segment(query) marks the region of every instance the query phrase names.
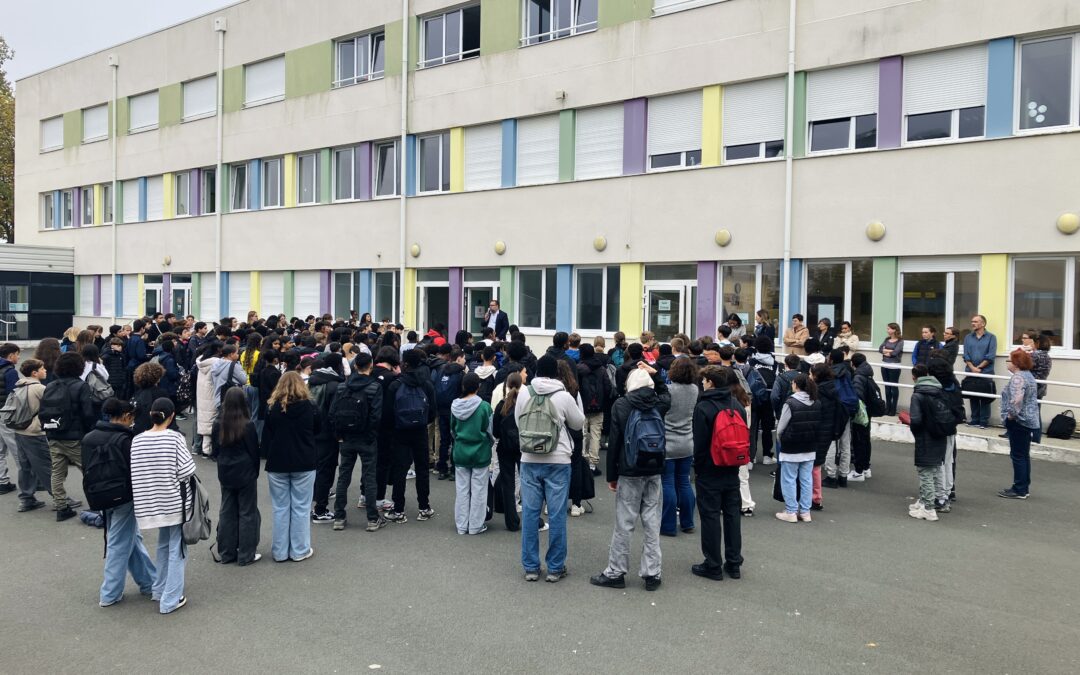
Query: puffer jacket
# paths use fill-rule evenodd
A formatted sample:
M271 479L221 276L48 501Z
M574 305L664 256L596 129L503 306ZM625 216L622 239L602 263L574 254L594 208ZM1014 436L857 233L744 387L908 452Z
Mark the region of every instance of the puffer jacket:
M212 432L213 425L217 417L217 408L215 404L214 385L211 373L213 366L221 359L218 357L204 357L195 362L198 368L197 389L197 434L205 436L209 436Z
M941 385L935 377L920 377L916 382L909 407L910 417L910 428L915 439L914 464L918 467L933 467L941 465L944 461L947 441L946 437L936 438L929 431L931 411L928 400L931 396L945 398Z

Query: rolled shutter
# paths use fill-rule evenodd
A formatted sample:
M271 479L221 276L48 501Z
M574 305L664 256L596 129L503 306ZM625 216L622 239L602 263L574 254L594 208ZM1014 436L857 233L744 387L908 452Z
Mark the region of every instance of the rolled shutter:
M229 298L229 315L236 317L246 317L247 313L251 308L250 283L250 274L246 272L230 272L228 294Z
M244 69L245 87L245 104L250 105L284 97L285 89L285 70L284 57L282 56L247 65Z
M723 96L724 146L734 146L780 140L785 136L786 78L772 78L763 80L732 85L724 88Z
M702 91L697 90L689 92L648 99L648 154L652 156L701 149L702 113Z
M123 209L123 223L134 223L139 221L139 189L137 180L127 180L122 183ZM129 316L126 312L124 316Z
M809 122L871 114L876 114L878 110L878 97L879 67L877 63L868 63L809 73L807 91L807 118Z
M133 274L123 275L122 290L122 315L125 317L136 317L138 314L138 276Z
M162 176L153 176L146 179L146 197L147 201L146 216L148 221L159 220L163 218L164 197L163 192L163 180Z
M100 293L100 312L102 317L109 317L113 316L114 308L115 294L113 288L113 279L111 275L106 274L101 276Z
M41 121L41 141L40 150L46 150L63 147L63 116Z
M284 310L284 272L263 272L260 277L260 288L261 292L260 307L262 314L268 316L274 314L281 314Z
M546 115L519 120L517 126L517 185L526 185L558 182L559 170L559 122L558 115Z
M129 113L130 117L129 130L135 131L157 127L158 123L158 91L153 91L129 98Z
M620 104L577 110L575 124L576 131L575 146L575 179L584 179L622 175L623 163L624 106Z
M214 273L208 273L201 276L200 291L200 319L204 321L215 321L222 317L218 316L220 310L217 291L217 275Z
M904 115L911 115L982 106L986 106L988 49L984 44L904 57L903 69L904 81Z
M493 189L501 187L502 137L502 125L497 123L466 128L464 148L465 158L465 190Z
M215 75L183 83L183 118L188 119L214 113L216 109L216 76Z
M82 118L83 126L82 140L85 142L108 137L108 106L104 104L91 108L84 109Z
M94 310L94 275L87 275L79 277L79 304L78 313L83 316L93 316Z
M297 271L294 275L294 314L301 318L305 318L309 315L320 315L320 283L318 271Z

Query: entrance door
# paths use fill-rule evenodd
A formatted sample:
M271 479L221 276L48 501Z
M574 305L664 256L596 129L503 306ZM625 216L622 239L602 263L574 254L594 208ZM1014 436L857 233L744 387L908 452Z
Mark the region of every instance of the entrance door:
M483 319L488 310L491 300L497 296L497 287L482 286L466 287L465 302L465 319L463 323L470 332L479 340L485 325Z
M420 335L424 334L437 324L441 324L445 327L448 323L449 311L449 288L445 286L418 286L417 291L417 312ZM450 342L454 336L447 336Z
M144 314L152 317L154 313L162 311L162 296L163 288L162 284L146 284L144 287L144 299L145 301Z
M173 284L171 287L172 300L171 298L171 312L178 317L185 317L189 312L190 304L191 288L191 284Z
M655 286L646 288L647 297L646 302L647 315L646 322L646 327L653 332L657 342L669 342L677 333L684 332L684 328L686 288L682 286Z

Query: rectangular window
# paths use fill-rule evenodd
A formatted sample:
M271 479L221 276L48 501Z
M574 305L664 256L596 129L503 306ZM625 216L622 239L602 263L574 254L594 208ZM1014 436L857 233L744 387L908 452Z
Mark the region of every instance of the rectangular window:
M283 181L282 162L280 158L262 160L261 208L273 208L283 206L283 196L284 186Z
M247 185L247 178L248 168L246 164L238 164L230 167L230 178L229 183L230 193L229 198L230 210L235 211L242 211L248 209Z
M114 222L112 184L103 184L101 190L103 221L104 224L110 224Z
M92 186L80 188L80 225L93 225L94 201L94 191Z
M90 275L78 276L79 285L79 307L76 309L78 314L84 316L93 316L94 312L94 276Z
M979 45L910 56L904 59L903 68L904 109L906 128L905 139L909 143L932 140L948 140L983 136L987 85L987 45Z
M189 121L209 116L213 116L216 112L217 104L217 84L216 75L209 76L183 83L183 121Z
M720 271L720 308L719 321L723 322L732 314L736 314L751 333L756 321L755 317L757 310L764 309L769 312L770 320L779 319L780 289L780 261L767 261L762 263L730 264L722 265Z
M44 152L62 148L64 143L63 134L63 115L40 121L40 151Z
M285 90L285 62L284 55L269 59L244 66L244 80L245 92L244 105L248 107L284 100Z
M317 203L319 191L318 184L319 179L318 172L318 158L316 153L301 154L296 158L297 166L297 203L302 205Z
M979 275L977 262L952 261L943 265L944 261L934 261L925 265L902 261L900 285L901 327L906 341L913 344L921 338L921 330L924 325L934 326L937 338L941 339L945 327L955 327L961 340L970 332L969 318L978 312L978 285ZM957 268L964 271L949 271Z
M1074 65L1075 35L1022 43L1020 50L1018 116L1018 126L1021 131L1033 130L1075 124L1074 91L1076 74L1073 70Z
M653 0L654 15L662 15L700 7L726 1L727 0Z
M185 216L190 215L191 193L191 189L190 173L186 172L182 172L174 175L174 213L176 217Z
M807 119L809 126L811 152L837 151L874 148L877 144L877 115L879 70L877 62L811 72L808 77L807 94Z
M164 204L163 177L160 175L146 178L146 218L148 221L161 220L164 214Z
M107 103L82 110L82 143L88 143L107 139L109 134L108 126L109 116Z
M617 265L597 268L580 268L575 271L575 330L580 331L588 330L604 332L616 332L619 328L620 270Z
M140 206L140 193L137 180L127 180L122 183L122 204L123 210L122 215L124 223L132 223L139 222Z
M373 176L373 192L376 197L388 197L400 195L400 173L398 169L398 159L400 155L397 141L375 143L373 154L374 169Z
M129 133L135 133L157 128L159 119L159 105L158 90L149 92L128 98L129 108Z
M217 209L217 199L216 168L210 168L208 169L203 169L200 174L201 185L200 196L200 214L205 215L216 213Z
M373 304L373 319L379 321L386 319L396 322L398 315L397 309L400 275L398 271L376 271L374 275Z
M111 274L105 274L100 276L100 315L104 317L109 317L113 316L115 295L113 287L113 278Z
M40 229L53 229L54 225L54 197L52 193L42 193L40 196Z
M427 193L448 192L450 188L450 136L448 132L420 137L418 141L418 152L419 190L420 194Z
M1078 343L1066 344L1066 307L1070 306L1066 299L1067 292L1072 290L1070 282L1076 273L1074 260L1066 258L1048 259L1017 259L1013 261L1012 322L1011 344L1019 344L1019 335L1024 331L1032 330L1049 335L1053 345L1075 348Z
M422 19L421 56L420 67L430 67L480 56L480 5L474 5Z
M339 87L382 78L385 70L385 40L383 30L374 33L342 39L335 42L335 73L334 86Z
M870 333L872 308L873 264L871 259L857 259L846 262L807 263L805 289L806 325L810 328L811 336L816 335L816 326L821 319L829 318L835 328L843 320L851 321L854 333L867 337Z
M782 157L785 130L786 100L786 78L772 78L770 79L733 85L723 88L723 140L726 162Z
M575 178L579 180L622 175L623 163L624 106L619 104L577 110L575 117Z
M350 315L350 310L355 308L353 300L353 272L334 272L333 295L332 304L334 316L338 319L347 319Z
M523 328L542 330L555 330L556 320L557 268L552 267L533 269L521 269L518 273L518 303L519 325Z
M74 226L74 215L73 211L74 207L74 194L72 190L63 190L61 193L61 228L70 228Z
M350 200L354 198L354 160L355 152L354 148L342 148L334 151L334 161L333 165L334 175L334 201Z
M597 25L598 0L525 0L525 34L522 40L522 45L532 45L596 30Z
M531 185L557 182L559 178L559 152L560 132L558 115L554 114L521 119L517 123L517 138L516 171L518 185Z
M648 99L648 150L650 171L696 166L701 163L702 91L697 90L688 92Z
M501 187L502 153L502 131L501 124L496 123L479 126L469 127L464 130L464 190L494 189Z

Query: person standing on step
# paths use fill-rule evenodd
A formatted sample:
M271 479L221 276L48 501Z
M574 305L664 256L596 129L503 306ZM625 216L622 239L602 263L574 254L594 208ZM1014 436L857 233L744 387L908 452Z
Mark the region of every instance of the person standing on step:
M985 375L994 375L994 360L997 353L997 337L986 330L986 317L978 314L972 317L971 322L972 331L963 339L963 358L966 372ZM968 426L986 429L989 424L989 418L993 399L975 396L970 398L970 416ZM993 380L988 378L966 378L965 382L971 392L992 394L996 393L996 387Z

